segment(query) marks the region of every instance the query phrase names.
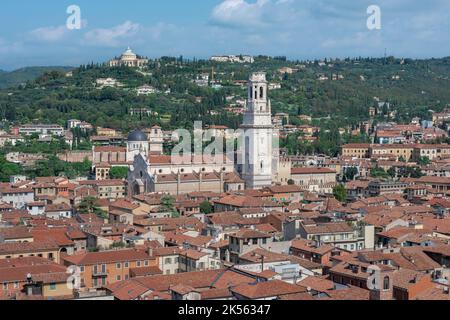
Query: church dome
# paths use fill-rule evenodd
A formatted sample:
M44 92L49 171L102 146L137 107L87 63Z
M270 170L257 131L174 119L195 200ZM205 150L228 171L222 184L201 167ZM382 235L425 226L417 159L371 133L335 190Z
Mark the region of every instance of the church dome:
M148 140L147 135L143 132L139 130L136 130L132 132L128 135L128 141L139 142L145 142Z
M129 46L128 48L122 55L122 59L136 59L137 57L137 56L132 50Z

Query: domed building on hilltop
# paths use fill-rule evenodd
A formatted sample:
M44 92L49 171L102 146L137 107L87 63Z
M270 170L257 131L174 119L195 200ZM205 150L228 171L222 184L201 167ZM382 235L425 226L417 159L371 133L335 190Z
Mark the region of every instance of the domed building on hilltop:
M134 53L130 47L128 47L126 51L119 57L121 58L116 58L109 61L109 66L112 67L122 66L133 67L142 67L149 63L148 59L144 58L141 57Z

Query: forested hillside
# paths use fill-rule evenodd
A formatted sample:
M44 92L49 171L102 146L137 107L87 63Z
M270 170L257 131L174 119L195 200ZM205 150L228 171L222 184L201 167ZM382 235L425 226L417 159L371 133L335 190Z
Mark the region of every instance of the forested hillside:
M54 71L68 71L72 69L71 67L28 67L9 72L4 71L0 69L0 89L3 89L16 86L26 82L34 80L42 75L47 72Z
M139 70L122 67L113 68L91 64L74 69L72 76L67 76L65 68L48 72L43 68L27 68L27 78L42 73L35 79L30 79L23 85L0 91L0 117L14 123L36 122L65 124L68 119L74 118L87 121L97 126L105 126L124 130L157 123L168 129L183 127L191 128L195 120L201 120L206 124L221 124L236 128L241 121L240 116L228 113L223 109L228 105L246 97L246 87L235 82L246 80L252 71L266 71L271 83L281 84L281 88L270 91L273 113L286 112L293 116L303 114L310 115L318 121L332 117L334 126L353 125L368 118L368 108L374 104L374 98L389 102L397 110L396 121L407 122L414 116L429 117L429 110L442 110L450 101L450 58L422 60L402 59L391 57L384 59L360 58L355 59L314 61L288 61L282 57L273 58L260 56L251 64L215 63L203 60L186 61L182 58L165 57L151 61L147 69ZM100 89L94 85L97 78L113 77L122 83L124 87ZM148 108L155 113L149 118L131 117L130 108ZM137 96L136 88L147 83L159 91L148 96ZM210 74L210 86L201 87L192 82L201 74ZM295 68L294 73L279 72L282 67ZM17 71L16 77L25 81L24 72ZM5 83L5 74L0 73L0 85Z

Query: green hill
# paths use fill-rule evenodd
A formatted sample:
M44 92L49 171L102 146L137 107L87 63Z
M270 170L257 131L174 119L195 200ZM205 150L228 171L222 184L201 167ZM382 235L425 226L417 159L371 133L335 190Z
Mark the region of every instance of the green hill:
M13 87L19 85L28 81L32 81L43 75L45 73L51 71L68 71L74 68L71 67L26 67L9 72L3 71L5 70L0 70L0 89L3 89Z
M0 74L0 87L2 77L16 77L16 84L26 81L25 75L36 78L25 86L0 91L0 117L14 123L39 122L65 124L68 119L78 119L89 122L96 126L106 126L126 132L137 127L146 127L157 123L167 130L181 128L192 129L194 121L201 120L206 125L214 124L237 128L242 121L241 116L227 112L225 107L247 98L247 87L238 85L246 81L250 73L256 71L266 71L268 82L282 86L270 92L273 113L283 112L289 114L291 123L299 125L298 114L309 115L315 119L313 125L325 128L328 124L334 127L354 127L369 119L369 108L373 106L376 100L388 102L392 109L379 114L377 121L396 121L400 123L409 123L413 117L431 118L430 109L437 111L443 110L450 102L450 58L416 60L390 57L384 58L371 58L337 59L325 61L290 61L286 59L257 56L253 64L218 63L202 60L187 61L181 58L164 57L150 62L144 70L122 67L111 68L101 65L90 64L74 69L71 77L66 77L64 73L70 68L28 68L5 74ZM101 90L94 85L97 78L116 78L123 85L116 88L105 88ZM202 74L209 74L211 79L214 71L214 79L221 87L199 86L192 81ZM148 96L137 96L136 88L145 84L151 85L157 92ZM131 116L131 109L149 109L153 111L151 116ZM279 72L285 67L292 68L292 73Z

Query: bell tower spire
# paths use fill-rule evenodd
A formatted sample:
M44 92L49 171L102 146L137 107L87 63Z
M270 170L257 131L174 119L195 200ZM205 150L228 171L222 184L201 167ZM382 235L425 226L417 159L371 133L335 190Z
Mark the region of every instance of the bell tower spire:
M271 104L268 98L268 84L266 78L266 74L262 72L258 72L251 75L248 84L248 99L244 116L244 121L242 128L244 131L244 152L243 175L246 182L246 187L250 189L258 189L272 185L272 154L273 132L271 113Z

